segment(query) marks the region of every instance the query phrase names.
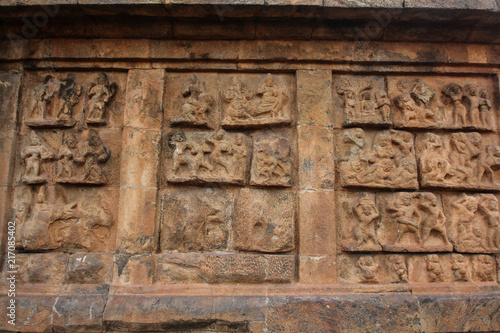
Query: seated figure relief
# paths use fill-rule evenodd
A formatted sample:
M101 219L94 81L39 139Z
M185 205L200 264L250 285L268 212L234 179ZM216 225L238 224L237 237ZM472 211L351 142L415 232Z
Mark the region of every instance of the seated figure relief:
M291 121L289 107L289 97L284 87L269 73L258 85L256 89L252 89L239 78L233 77L228 88L222 91L223 111L223 116L222 125L225 127L230 127L253 126L275 124L289 124Z
M237 184L242 184L246 183L250 155L250 138L243 134L239 134L227 133L222 129L214 133L212 132L184 132L179 130L170 132L167 139L169 152L167 160L168 171L166 179L170 182L221 182Z
M115 94L117 89L116 83L109 83L108 76L104 73L99 73L96 83L92 82L89 86L87 94L88 100L86 104L85 111L87 115L87 124L105 125L107 122L104 118L106 111L107 106Z
M367 79L351 79L343 78L337 88L337 93L343 97L344 119L343 125L382 124L391 125L391 102L383 85L375 81Z
M110 229L114 223L113 216L108 204L99 194L87 195L78 200L72 201L68 200L63 189L58 186L52 186L42 185L38 190L32 189L32 196L24 196L20 198L21 202L17 206L25 211L21 214L16 214L20 229L20 249L31 251L101 251L106 249L110 236Z
M213 96L209 93L206 90L205 82L203 81L193 74L188 80L184 82L181 88L181 93L183 100L180 109L180 116L172 119L172 125L206 127L207 125L207 116L213 110L215 103Z
M476 132L462 133L464 132L457 132L450 135L442 136L431 133L427 133L421 136L417 146L419 152L418 156L422 186L429 187L442 187L472 189L499 189L500 185L497 180L497 172L500 166L500 147L495 145L484 145L482 135Z
M414 189L418 187L417 172L413 143L414 139L412 133L392 130L378 132L373 138L371 148L367 145L364 131L360 128L344 131L343 142L351 146L349 153L345 161L341 161L340 166L342 184L347 187L351 187L400 188Z
M33 127L73 127L77 121L72 118L74 106L79 103L82 90L81 86L75 84L75 75L69 74L65 80L61 80L51 75L46 76L43 83L34 88L31 94L33 105L26 121L27 125Z

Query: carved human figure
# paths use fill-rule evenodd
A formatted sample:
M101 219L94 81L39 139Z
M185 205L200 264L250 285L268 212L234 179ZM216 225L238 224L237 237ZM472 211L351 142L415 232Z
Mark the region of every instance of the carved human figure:
M184 149L184 150L188 149L191 151L191 155L194 157L193 164L191 168L191 172L192 176L196 176L199 171L203 168L209 171L214 171L214 165L209 161L205 157L206 153L210 153L211 149L205 145L198 145L186 143L178 143L180 150ZM183 155L179 155L174 158L174 171L178 171L180 166L184 164L189 164L188 159L187 161ZM181 162L182 164L178 164Z
M372 101L372 97L370 91L366 91L361 94L361 116L363 117L367 117L372 116L375 114L376 104Z
M375 260L372 256L362 256L357 261L356 265L360 270L360 282L365 283L378 283L377 272L380 266Z
M443 139L434 133L426 133L424 136L424 149L421 153L420 158L422 173L425 173L427 179L438 182L445 182L447 176L449 176L451 172L451 168L450 164L445 156Z
M59 160L57 164L57 178L61 179L66 178L70 179L76 176L75 161L81 161L82 157L78 149L78 142L77 138L74 134L70 133L66 133L63 137L63 144L59 149L58 156L57 156Z
M256 116L261 116L265 114L269 114L269 116L273 118L281 116L282 108L287 98L286 93L280 88L278 84L274 79L271 74L268 74L262 83L258 86L257 93L258 96L262 96L256 112Z
M444 280L443 271L438 255L434 254L429 254L431 255L426 255L424 258L426 262L426 266L428 281L431 282L443 282Z
M344 111L348 118L349 119L353 119L357 117L357 111L356 109L357 105L355 92L351 90L347 90L343 93L344 97Z
M438 206L438 201L436 196L432 193L421 193L419 196L418 208L423 212L420 226L421 232L421 243L424 244L429 238L432 232L438 235L443 241L445 245L451 245L448 238L447 234L446 223L446 218L442 210Z
M453 276L455 280L455 281L466 282L470 280L468 270L468 263L466 259L463 255L454 253L451 256L451 261L452 265L451 267L453 272Z
M115 94L117 87L116 83L110 84L108 77L104 72L100 72L97 78L97 83L91 83L88 90L87 94L89 98L86 105L87 119L87 123L102 123L106 108L107 105Z
M233 157L233 161L231 165L232 169L232 173L239 177L244 177L245 169L240 166L245 164L248 156L248 152L246 146L244 142L244 137L241 133L236 136L235 142L231 148L230 153Z
M82 147L81 155L84 160L84 168L83 166L84 174L84 181L92 183L106 183L107 181L106 177L100 165L101 164L107 162L111 154L108 148L104 146L102 141L97 131L95 130L89 130L88 142Z
M347 159L352 160L357 157L361 154L365 144L365 138L364 131L359 128L355 128L344 132L343 139L344 143L351 144L350 151L349 155Z
M391 104L391 102L387 95L386 91L382 90L378 91L377 91L375 95L376 99L376 104L379 111L382 116L383 120L387 122L390 122Z
M467 105L469 118L472 125L477 127L482 125L479 108L481 101L479 94L479 87L475 84L466 84L464 87L464 103Z
M496 250L500 249L500 218L499 205L498 200L496 196L492 194L481 194L479 203L478 207L478 211L483 215L487 224L488 229L487 236L487 246L492 250Z
M185 82L182 88L182 95L186 100L181 107L181 118L176 121L187 122L196 125L206 125L207 121L207 114L215 103L212 96L207 91L206 93L205 83L193 74L189 80Z
M484 282L495 281L496 274L495 269L495 260L491 256L485 255L477 255L475 262L475 275L480 281Z
M403 93L394 99L394 103L401 113L403 118L403 124L407 126L434 123L437 121L435 113L430 107L430 103L435 94L433 89L423 82L417 79L415 82L411 83L407 81L402 81L398 82L397 87Z
M47 160L54 158L54 154L42 141L33 130L30 135L29 145L23 147L21 151L21 159L23 159L25 167L24 173L22 177L23 181L29 184L43 183L47 180L42 174L41 176L42 168L41 170L42 161Z
M454 174L457 178L457 182L469 182L474 175L472 160L476 150L472 151L473 146L469 143L469 139L466 133L461 132L459 133L451 133L451 150L449 156L450 161L454 168L455 173Z
M449 98L451 104L453 104L453 119L454 125L459 126L465 126L467 123L467 109L463 102L464 93L463 88L459 85L454 83L450 83L443 88L442 92L445 96Z
M492 114L491 109L492 111L492 104L488 97L488 92L486 88L487 87L480 87L479 96L480 97L479 102L479 114L481 121L482 126L488 128L492 127L493 122L491 118Z
M174 173L178 172L181 167L187 165L189 166L189 162L186 157L186 150L193 150L192 144L186 143L186 138L183 132L178 131L174 133L171 139L170 145L173 147L173 169ZM196 151L195 154L202 153Z
M401 193L391 202L390 202L386 209L398 225L397 237L394 244L399 244L405 234L414 235L415 240L419 245L421 243L420 228L419 222L421 216L419 212L416 208L413 202L413 193Z
M397 108L400 109L403 115L403 123L407 125L413 122L418 120L418 114L420 109L409 93L405 93L397 97L394 101Z
M357 224L353 227L354 239L356 240L356 244L351 247L351 249L361 249L367 247L371 248L374 247L380 247L376 232L377 223L380 215L374 201L371 199L365 197L359 199L352 209L353 213L357 220Z
M255 97L255 92L247 88L243 82L237 78L233 78L231 86L228 89L222 96L225 101L229 103L229 105L226 110L225 116L231 120L236 121L240 121L248 119L252 119L254 114L256 113L256 104L251 100Z
M391 263L391 268L394 272L396 275L396 283L404 282L408 282L408 270L405 261L404 257L401 255L391 255L389 256L389 260Z
M227 174L230 168L229 164L230 162L227 157L228 153L229 153L231 144L226 138L226 132L222 129L218 130L211 138L206 139L206 143L210 145L212 149L211 154L210 152L209 158L215 168L217 166L222 167Z
M47 107L52 101L52 100L60 90L63 85L63 82L55 78L51 75L47 75L44 80L43 84L36 86L32 92L32 96L35 102L35 104L31 113L31 119L45 119L48 111Z
M60 103L58 109L57 118L63 120L70 120L72 116L73 111L73 107L79 102L79 97L81 93L81 86L75 84L75 75L68 74L67 78L58 93L58 95L60 98Z
M454 220L453 222L457 229L457 234L458 242L462 244L470 242L470 241L475 242L476 238L473 232L473 223L475 219L475 215L478 209L478 202L476 198L463 193L456 200L451 203L452 207L455 209ZM474 243L476 246L478 245Z

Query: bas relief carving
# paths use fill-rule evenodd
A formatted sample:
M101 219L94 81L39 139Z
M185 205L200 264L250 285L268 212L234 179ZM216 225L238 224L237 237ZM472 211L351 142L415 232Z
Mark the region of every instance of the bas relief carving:
M31 131L29 141L21 150L21 154L20 154L24 168L24 172L22 176L22 181L28 184L36 184L45 183L48 179L46 162L55 158L56 155L52 149L47 146L34 131Z
M90 125L92 124L99 125L105 125L108 123L104 118L107 106L115 94L117 89L116 83L110 83L107 74L100 72L95 82L90 83L87 92L88 99L86 104L85 111L87 115L86 123Z
M260 81L254 90L246 84L243 80L237 77L232 78L227 88L222 91L223 111L222 125L227 128L234 127L263 125L282 124L287 124L291 123L289 107L290 98L284 86L281 85L273 75L269 74Z
M418 136L417 143L420 176L422 186L427 187L436 187L467 189L500 189L500 184L498 180L498 170L500 167L500 146L493 144L485 144L482 135L476 132L457 132L447 135L439 135L432 133L428 133Z
M342 78L336 89L338 95L342 96L343 100L344 120L343 125L361 125L365 124L384 125L391 125L391 102L388 97L383 78L376 77L371 79L365 78L361 79L349 78Z
M37 188L25 189L17 199L15 219L18 224L19 239L18 248L22 250L31 251L103 251L109 246L109 239L114 220L110 207L110 203L97 193L88 193L75 200L69 199L64 189L60 186L43 185Z
M80 102L80 96L83 88L75 82L76 77L69 73L66 79L61 80L51 75L46 76L43 83L35 87L31 93L31 97L33 105L27 116L26 125L33 127L73 127L77 121L72 118L73 112L73 107Z
M288 138L279 134L271 133L258 136L254 138L252 168L250 183L252 185L283 186L291 186L292 182L291 155L291 144Z
M365 133L362 129L357 128L344 131L342 139L345 147L349 147L349 151L340 163L341 183L347 187L363 187L386 188L416 189L418 185L414 146L414 138L412 134L408 132L398 131L393 130L381 131L367 137Z
M213 182L220 182L236 184L245 184L248 171L249 160L251 156L250 138L244 134L240 133L228 133L222 129L216 132L186 132L179 130L170 132L167 137L168 150L167 163L167 180L170 182L186 183L187 182L204 182L208 183Z

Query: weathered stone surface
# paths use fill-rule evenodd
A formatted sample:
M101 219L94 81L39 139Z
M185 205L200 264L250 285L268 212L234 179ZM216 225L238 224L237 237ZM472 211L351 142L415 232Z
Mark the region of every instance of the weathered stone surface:
M235 207L235 213L232 226L234 233L234 243L235 249L245 251L268 252L289 252L295 248L295 199L293 193L289 191L246 189L241 189L236 200Z
M0 188L2 305L11 302L11 274L16 274L16 326L9 324L5 315L0 318L0 331L59 332L369 332L498 331L500 251L499 174L500 166L498 66L500 62L498 1L437 1L264 0L145 0L79 1L2 1L0 18Z

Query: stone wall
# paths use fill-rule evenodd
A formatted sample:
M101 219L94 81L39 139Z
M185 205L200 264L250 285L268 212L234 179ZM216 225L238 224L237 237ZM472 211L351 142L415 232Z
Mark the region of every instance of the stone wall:
M0 330L31 332L157 332L389 332L500 331L500 147L499 130L500 89L499 4L494 1L340 1L66 1L17 1L0 3L0 152L0 193L2 286L0 298L6 309L15 299L15 326L5 314L0 317ZM8 278L14 274L15 296Z

